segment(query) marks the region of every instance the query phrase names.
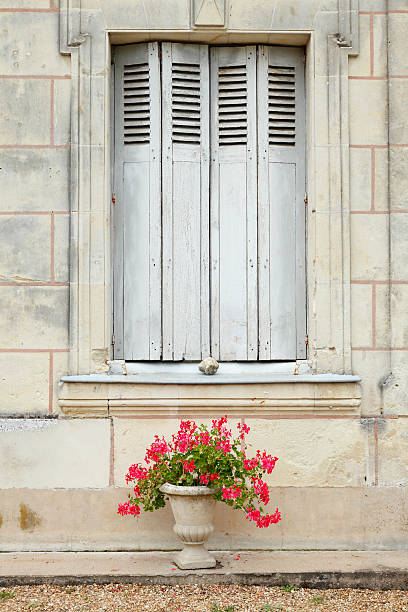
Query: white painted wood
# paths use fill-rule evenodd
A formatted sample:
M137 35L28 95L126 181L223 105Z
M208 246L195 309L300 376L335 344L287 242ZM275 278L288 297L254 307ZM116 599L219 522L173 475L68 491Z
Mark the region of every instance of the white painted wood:
M211 87L212 93L211 136L211 335L212 342L211 352L214 357L224 361L257 359L257 236L256 105L256 47L220 47L211 49Z
M158 43L119 46L115 51L115 169L114 190L115 194L114 235L114 315L115 357L131 360L142 359L159 359L161 354L161 275L160 268L161 250L160 219L161 215L160 142L160 126L152 119L160 116L160 80Z
M204 45L162 43L162 79L163 99L162 118L163 142L163 360L197 360L207 355L209 348L209 125L209 92L208 47Z
M259 248L259 325L260 359L301 359L306 357L305 335L306 331L305 246L305 208L304 204L305 182L305 119L304 54L303 49L260 46L258 54L258 105L259 211L258 226Z

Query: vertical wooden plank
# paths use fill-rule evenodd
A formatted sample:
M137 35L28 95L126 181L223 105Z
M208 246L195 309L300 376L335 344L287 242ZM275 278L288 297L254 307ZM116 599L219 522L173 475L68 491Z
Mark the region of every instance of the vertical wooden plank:
M271 359L292 359L305 358L306 310L305 257L305 209L303 200L305 189L305 105L303 49L295 48L268 47L269 112L268 175L270 218L269 228L270 234L269 267L270 282L269 305L270 303Z
M158 43L129 45L115 49L115 241L114 254L115 293L114 297L115 343L117 350L115 356L130 360L160 358L161 315L160 290L160 272L155 265L161 258L160 221L160 129L153 119L160 116L160 95Z
M208 47L204 45L168 43L163 45L163 157L165 161L163 167L163 252L164 256L163 283L163 317L164 359L183 360L197 360L207 353L209 345L209 274L208 269L209 159L208 114L209 99L208 64Z
M246 48L247 56L246 60L247 68L247 138L246 181L246 226L247 258L247 311L246 315L247 329L247 360L258 360L258 265L257 242L257 184L258 180L257 173L257 110L256 81L257 77L256 64L256 46L250 46Z
M259 320L259 360L269 360L271 355L270 338L270 263L269 259L270 239L269 229L270 225L269 194L268 135L268 59L269 51L267 46L260 45L258 49L257 72L257 111L258 133L258 278L259 288L258 292L259 300L258 310Z
M210 161L210 85L209 62L209 50L207 45L200 45L200 52L201 78L201 140L200 157L201 179L201 282L200 290L201 292L201 357L204 358L210 354L210 226L209 228L210 220L210 175L209 171Z
M171 73L172 65L172 43L162 43L162 182L162 247L163 251L162 270L162 324L163 346L163 360L173 360L173 345L174 341L173 330L173 172L171 118L172 108Z
M270 234L270 311L271 359L296 359L296 255L295 212L296 168L295 164L272 162L269 166L270 220L269 230Z
M258 349L257 256L257 177L256 128L256 47L219 47L212 50L212 103L213 107L211 123L212 160L211 190L212 334L212 354L223 360L257 360Z
M220 360L220 219L219 200L220 196L219 191L220 178L219 165L219 145L216 131L218 123L217 93L218 85L218 50L214 47L210 49L210 89L211 93L210 108L210 144L211 148L210 181L211 188L210 199L210 265L211 307L211 354L215 359Z
M158 43L149 43L150 100L150 148L149 171L150 186L149 209L149 332L149 353L151 361L161 359L162 349L161 308L161 183L161 123L159 119L161 115L161 98L160 67Z

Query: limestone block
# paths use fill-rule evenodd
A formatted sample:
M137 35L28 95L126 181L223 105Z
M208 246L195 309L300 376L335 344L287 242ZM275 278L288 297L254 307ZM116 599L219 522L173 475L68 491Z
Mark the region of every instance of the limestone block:
M407 489L402 487L359 487L339 488L295 487L285 488L273 487L270 508L273 512L277 505L283 513L283 522L268 529L258 529L240 513L221 503L216 504L215 531L209 542L210 549L235 550L337 550L394 550L408 547L407 515L408 511ZM176 550L181 547L172 529L174 521L169 507L153 513L144 513L137 517L122 517L116 514L117 504L126 500L127 489L109 487L101 490L65 489L49 490L7 489L0 491L0 513L3 519L0 543L0 551L90 551L105 551ZM381 530L378 525L379 511L382 519Z
M0 120L2 127L0 134L0 145L45 145L50 143L50 84L48 80L16 79L3 79L0 90Z
M333 14L329 12L319 14L317 3L300 0L293 0L289 3L284 0L279 0L273 4L269 2L258 2L255 11L253 5L247 2L232 2L230 6L229 26L231 29L260 30L312 29L317 16L321 17L320 21L320 25L323 30L332 31L333 23Z
M66 145L70 143L70 103L71 83L70 79L54 80L54 95L53 136L55 145Z
M69 370L69 352L57 352L53 353L52 360L53 379L52 384L52 409L54 413L61 413L58 405L58 388L59 382L61 377L68 374Z
M69 164L69 151L56 149L40 150L10 150L1 151L0 188L2 210L21 211L69 210L69 180L68 176Z
M384 412L387 414L401 415L408 416L408 379L407 375L408 367L408 351L392 351L390 354L390 375L387 379L384 388Z
M351 287L351 318L352 340L352 346L365 347L371 346L373 341L372 332L372 289L370 285L365 285L353 284Z
M360 410L362 415L371 415L380 413L383 405L382 392L382 383L390 372L390 355L388 351L352 351L352 363L353 373L361 376L361 381L362 397Z
M50 0L0 0L0 8L17 9L34 9L32 8L41 9L48 9L50 5Z
M66 348L68 343L68 287L0 286L0 309L3 314L0 320L0 333L2 348Z
M401 347L408 348L408 285L397 285L393 284L391 290L391 343L392 347Z
M315 193L313 203L313 209L319 212L325 211L326 213L330 205L330 176L329 153L329 148L325 146L319 146L314 148L315 165L318 170L315 174L314 179L314 189Z
M369 210L371 206L371 151L368 149L352 149L350 151L350 204L351 210Z
M385 280L388 276L388 222L387 215L362 215L351 215L351 275L353 280Z
M64 215L60 214L54 216L54 267L55 281L60 282L65 282L69 280L69 223L70 219L68 214Z
M390 111L389 118L389 136L391 144L408 144L408 125L406 119L408 112L408 79L390 79L389 96Z
M110 450L110 423L108 419L55 420L29 419L2 419L0 423L0 432L1 440L0 449L1 465L7 465L7 469L0 472L0 488L28 487L33 489L62 487L67 488L79 488L86 487L99 488L108 486L109 480Z
M367 144L383 145L387 144L388 139L387 124L387 84L385 80L350 80L349 85L350 121L350 144L354 145Z
M390 11L393 10L408 10L408 0L389 0L388 4L388 8Z
M0 406L0 413L9 414L48 412L49 390L49 353L0 353L0 387L1 391Z
M353 76L366 76L370 75L370 15L359 15L359 54L356 56L351 56L349 59L349 74Z
M408 420L403 418L397 419L384 419L379 421L378 445L379 461L379 486L408 486L408 469L407 465L408 449Z
M407 170L408 164L408 148L396 147L390 147L390 208L395 210L398 209L408 209L408 174Z
M164 3L160 0L151 0L147 3L140 0L103 0L97 4L102 8L108 28L115 29L134 27L140 29L188 29L190 26L190 4L189 0L169 0Z
M390 341L390 315L389 292L388 285L376 285L376 297L375 320L376 347L388 348Z
M374 188L374 204L375 210L388 210L389 203L388 184L388 149L375 149L375 159L374 161L375 165Z
M359 7L360 11L385 11L387 7L387 5L386 0L359 0Z
M385 15L373 15L373 72L375 76L387 76L387 16Z
M389 15L389 39L391 43L389 49L389 69L391 75L408 75L408 68L407 45L408 17L407 13L394 14Z
M59 51L59 15L55 13L44 13L26 12L14 13L10 12L2 14L2 53L0 59L0 74L15 75L61 75L70 74L70 57L62 56ZM45 81L46 88L50 89L50 81ZM42 104L37 103L37 108L43 109Z
M37 281L50 281L50 215L0 215L0 242L2 246L0 253L0 281L20 281L24 282Z
M408 213L396 213L391 215L391 238L392 242L391 247L391 264L392 280L408 280L408 270L407 266L408 262L408 243L407 239L408 231Z
M368 451L368 443L367 434L363 429L358 419L302 419L290 418L269 420L247 418L246 423L252 428L248 438L247 456L252 456L256 449L264 449L280 458L270 476L265 477L271 486L361 486L367 473Z

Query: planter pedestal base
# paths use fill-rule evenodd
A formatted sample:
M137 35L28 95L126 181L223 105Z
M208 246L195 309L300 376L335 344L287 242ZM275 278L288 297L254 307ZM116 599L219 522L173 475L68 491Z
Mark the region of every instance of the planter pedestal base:
M180 569L199 569L214 568L216 565L216 560L207 550L201 542L197 544L189 544L181 551L174 556L174 561L179 568Z

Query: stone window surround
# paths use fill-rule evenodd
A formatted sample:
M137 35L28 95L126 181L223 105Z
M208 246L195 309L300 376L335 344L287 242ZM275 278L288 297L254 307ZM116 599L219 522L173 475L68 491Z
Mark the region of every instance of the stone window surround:
M290 382L298 382L298 392L292 391L294 402L284 400L286 382L275 376L268 377L268 388L273 383L273 411L286 404L288 409L304 408L315 410L322 399L321 410L355 410L359 405L358 377L351 374L350 301L350 242L348 112L348 55L358 53L358 0L339 0L338 32L321 36L317 30L259 31L220 31L220 27L178 31L170 30L143 30L111 31L102 26L86 33L81 31L81 0L60 0L60 41L62 53L71 55L72 75L71 116L71 224L70 251L70 357L69 376L63 377L60 386L60 405L64 412L81 416L90 413L103 416L112 411L114 398L119 401L118 393L130 410L136 410L144 382L136 377L104 376L111 353L112 324L111 307L110 222L111 178L109 140L110 114L108 101L110 96L110 45L153 40L181 40L222 43L262 43L306 46L308 204L307 209L307 257L309 366L314 373L310 377L291 375ZM236 381L242 401L241 409L265 398L264 381L260 381L259 398L255 392L255 382L241 376ZM191 396L189 381L173 381L178 405L189 405L185 398ZM153 384L151 408L155 405L154 397L169 410L174 402L164 398L159 384ZM318 232L327 232L332 237L328 248L324 249ZM327 131L327 148L319 147L317 133ZM220 392L220 403L231 406L232 395ZM316 373L334 372L332 380L319 378ZM208 395L207 386L200 386L204 395ZM317 57L322 68L315 70ZM315 386L324 383L318 393ZM225 389L224 385L215 385L219 389ZM323 104L322 95L328 98ZM324 173L329 179L324 183Z

